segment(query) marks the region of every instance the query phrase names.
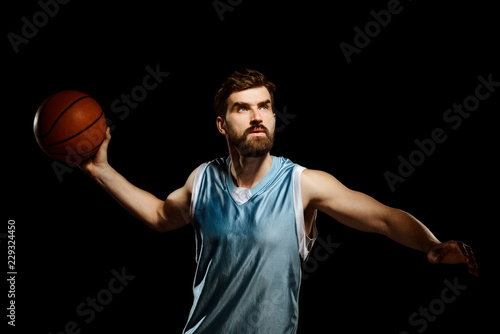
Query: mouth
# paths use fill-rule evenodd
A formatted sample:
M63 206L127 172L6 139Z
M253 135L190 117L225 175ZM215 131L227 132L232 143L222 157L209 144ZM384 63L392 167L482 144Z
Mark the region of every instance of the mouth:
M264 135L266 134L264 130L259 128L260 129L255 129L250 132L249 134L253 136L259 136Z
M259 126L251 128L250 133L265 133L267 129L262 125Z

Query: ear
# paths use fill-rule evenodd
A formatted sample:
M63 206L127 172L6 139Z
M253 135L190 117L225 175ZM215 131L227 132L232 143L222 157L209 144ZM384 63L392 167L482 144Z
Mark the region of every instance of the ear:
M221 134L226 135L227 133L226 129L225 128L225 120L220 116L218 116L216 120L216 123L218 130Z

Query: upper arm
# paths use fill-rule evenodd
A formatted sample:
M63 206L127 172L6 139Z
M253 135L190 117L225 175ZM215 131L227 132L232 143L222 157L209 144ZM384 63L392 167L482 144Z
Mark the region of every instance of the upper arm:
M158 230L164 232L174 230L184 226L190 222L189 211L190 210L191 198L194 180L196 173L197 167L189 176L184 185L171 193L161 205L158 211L160 224L158 224Z
M382 204L371 197L359 192L351 190L346 187L333 176L322 171L306 169L301 176L301 189L305 209L310 210L319 210L329 215L340 222L350 227L369 232L383 233L386 228L384 218L390 208Z

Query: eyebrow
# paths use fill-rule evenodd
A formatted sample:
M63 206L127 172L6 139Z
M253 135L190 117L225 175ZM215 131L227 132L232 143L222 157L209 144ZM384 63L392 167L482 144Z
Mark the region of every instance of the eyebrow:
M233 110L236 108L242 107L246 107L250 105L249 103L245 102L244 102L237 101L233 103L231 107L231 110ZM257 103L258 106L261 106L266 104L270 104L272 102L268 99Z

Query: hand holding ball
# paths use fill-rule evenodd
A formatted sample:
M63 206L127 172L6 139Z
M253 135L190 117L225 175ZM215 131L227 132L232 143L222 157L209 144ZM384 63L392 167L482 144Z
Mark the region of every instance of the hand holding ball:
M106 136L106 122L104 114L101 107L93 98L88 95L78 91L66 90L57 93L51 96L41 104L35 116L34 123L34 131L36 139L41 149L48 155L55 160L62 162L77 164L89 158L96 153L104 140Z

